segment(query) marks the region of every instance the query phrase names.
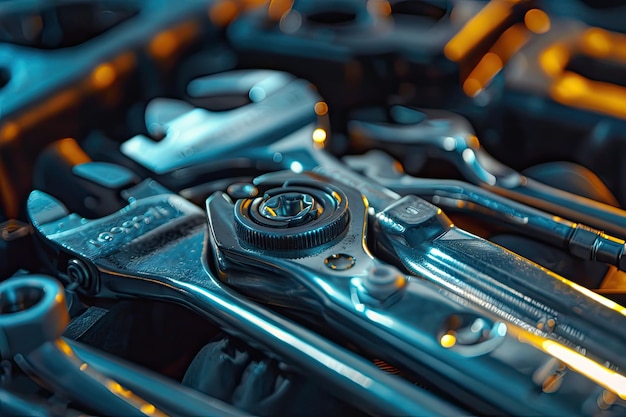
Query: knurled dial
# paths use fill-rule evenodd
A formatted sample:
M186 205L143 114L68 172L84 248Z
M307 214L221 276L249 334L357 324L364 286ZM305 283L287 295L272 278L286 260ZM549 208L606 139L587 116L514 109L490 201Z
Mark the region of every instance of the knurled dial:
M235 206L235 229L238 237L250 245L260 249L277 251L310 249L326 244L341 235L348 225L349 216L347 198L340 190L327 184L320 184L320 188L311 186L286 186L268 190L263 197L238 200Z

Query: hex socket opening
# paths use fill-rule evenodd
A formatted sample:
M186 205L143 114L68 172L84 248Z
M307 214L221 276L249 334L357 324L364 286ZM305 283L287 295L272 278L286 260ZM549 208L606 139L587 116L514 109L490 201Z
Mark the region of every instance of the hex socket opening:
M11 314L26 311L41 302L46 292L42 288L26 285L22 286L13 286L0 289L0 314Z

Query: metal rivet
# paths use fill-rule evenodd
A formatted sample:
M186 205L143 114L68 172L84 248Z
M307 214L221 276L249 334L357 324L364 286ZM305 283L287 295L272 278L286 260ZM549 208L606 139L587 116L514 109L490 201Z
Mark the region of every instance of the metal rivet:
M90 274L88 269L86 265L81 261L77 259L71 259L68 263L67 270L67 274L70 282L74 283L82 287L88 286L90 282Z

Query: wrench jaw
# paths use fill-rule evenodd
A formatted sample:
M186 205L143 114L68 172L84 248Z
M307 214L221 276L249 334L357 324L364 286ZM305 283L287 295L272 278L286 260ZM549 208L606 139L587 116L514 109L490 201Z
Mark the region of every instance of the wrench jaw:
M125 192L130 201L128 206L106 217L90 220L67 211L61 202L40 191L32 191L27 203L27 211L48 266L63 283L85 294L93 296L115 296L119 294L116 290L108 287L118 288L118 276L148 275L158 269L150 255L161 250L165 253L177 244L190 246L190 241L199 241L192 252L198 254L196 264L201 267L199 255L202 251L205 216L201 209L179 196L166 190L149 180ZM181 261L181 254L175 257L161 259L161 267L175 271ZM188 271L192 266L181 265L182 271Z
M147 107L145 117L146 127L153 137L138 135L122 143L120 150L123 154L166 185L178 190L218 178L233 177L239 175L257 175L261 172L289 168L282 163L282 155L270 149L272 144L310 124L325 125L328 118L326 113L317 114L315 108L318 103L326 105L310 83L283 72L264 70L238 70L199 78L192 81L188 89L192 98L208 100L212 98L233 95L245 97L248 102L227 110L214 111L192 105L184 101L171 99L155 99Z
M409 173L416 174L422 169L426 160L415 155L427 155L427 158L435 158L450 162L469 182L505 188L513 188L523 183L526 179L520 174L496 160L482 148L471 125L467 119L455 113L443 110L419 108L395 105L388 108L368 108L355 111L348 123L348 131L356 151L363 152L374 149L384 149L400 161Z

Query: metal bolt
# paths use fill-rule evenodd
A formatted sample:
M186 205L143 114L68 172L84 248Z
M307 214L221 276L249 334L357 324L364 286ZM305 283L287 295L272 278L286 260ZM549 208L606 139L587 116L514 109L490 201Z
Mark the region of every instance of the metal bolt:
M380 300L384 300L385 299L405 286L407 281L406 276L400 272L397 268L389 265L380 265L370 268L368 275L364 279L363 284L369 295Z
M271 220L288 221L290 225L298 225L306 223L317 218L322 210L311 195L297 192L288 192L272 196L264 201L259 207L259 211L262 216Z

